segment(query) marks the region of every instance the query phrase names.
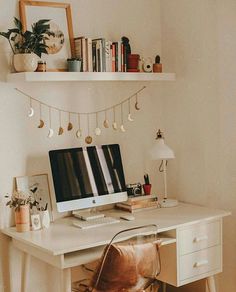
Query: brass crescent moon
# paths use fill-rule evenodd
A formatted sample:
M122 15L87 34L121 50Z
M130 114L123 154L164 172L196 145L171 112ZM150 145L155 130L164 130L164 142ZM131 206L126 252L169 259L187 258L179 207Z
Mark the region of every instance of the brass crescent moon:
M70 122L69 121L67 128L68 131L71 131L73 128L73 124Z
M138 106L138 102L135 103L135 108L136 110L140 110L140 108Z
M59 126L58 135L62 135L64 133L64 129L61 127L60 128Z
M43 120L41 118L40 120L40 125L39 123L38 128L43 128L45 124Z

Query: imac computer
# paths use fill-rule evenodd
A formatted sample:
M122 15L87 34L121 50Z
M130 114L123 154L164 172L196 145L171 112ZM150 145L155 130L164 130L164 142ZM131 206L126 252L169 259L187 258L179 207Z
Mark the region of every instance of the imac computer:
M113 144L111 145L107 145L55 150L50 151L49 154L53 180L55 192L57 208L59 212L72 211L74 215L85 220L89 219L89 212L85 213L76 210L91 208L109 204L120 202L127 200L126 186L122 162L119 144Z

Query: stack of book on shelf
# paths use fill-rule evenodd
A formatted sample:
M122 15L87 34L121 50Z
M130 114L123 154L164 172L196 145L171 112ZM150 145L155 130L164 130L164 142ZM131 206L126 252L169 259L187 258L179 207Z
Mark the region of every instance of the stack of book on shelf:
M75 47L75 57L82 59L82 71L85 72L127 72L127 56L125 46L121 41L114 42L106 40L105 38L100 38L94 39L87 37L81 36L83 37L78 37L74 39Z
M158 206L158 199L156 195L143 195L145 196L130 197L127 201L119 203L116 204L116 208L133 213L139 211L144 210L157 208Z

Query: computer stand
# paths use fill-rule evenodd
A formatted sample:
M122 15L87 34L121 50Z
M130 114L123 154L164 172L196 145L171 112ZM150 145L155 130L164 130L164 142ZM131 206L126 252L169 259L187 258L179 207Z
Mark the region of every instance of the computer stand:
M92 208L83 210L77 210L72 212L72 215L77 218L83 220L87 221L90 220L104 217L105 215L99 211L98 210L96 207Z

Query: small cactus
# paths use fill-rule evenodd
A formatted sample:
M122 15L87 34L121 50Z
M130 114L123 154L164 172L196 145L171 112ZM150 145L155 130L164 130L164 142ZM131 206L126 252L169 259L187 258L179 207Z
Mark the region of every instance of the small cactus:
M155 62L156 64L160 64L160 56L158 54L155 58Z

